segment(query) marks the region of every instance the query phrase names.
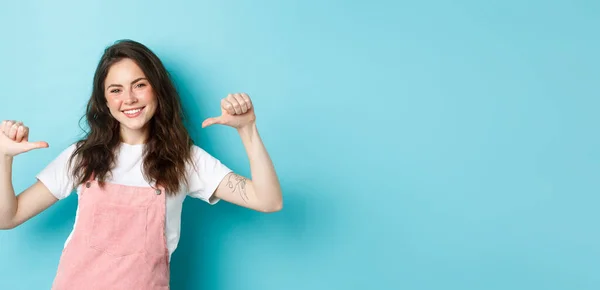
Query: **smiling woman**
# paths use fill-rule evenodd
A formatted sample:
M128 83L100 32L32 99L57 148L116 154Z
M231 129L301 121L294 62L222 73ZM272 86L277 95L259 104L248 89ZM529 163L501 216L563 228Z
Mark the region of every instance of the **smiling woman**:
M75 189L79 196L76 223L66 242L52 289L169 289L170 258L178 244L183 200L188 196L201 199L211 204L222 200L261 212L273 212L281 210L283 203L281 188L274 167L258 133L253 106L249 96L244 93L230 94L221 101L222 115L204 120L202 127L219 124L235 128L239 133L249 158L253 180L233 172L213 156L194 144L183 124L183 110L179 96L164 66L157 56L145 46L135 41L125 40L116 43L106 49L97 67L93 82L92 95L88 102L85 115L89 128L85 138L71 145L37 175L38 181L16 197L11 178L13 157L30 150L49 147L46 142L28 142L29 128L19 121L3 121L0 136L0 229L10 229L16 227L68 196Z
M132 59L123 59L112 66L106 78L105 84L111 84L106 86L106 94L107 104L110 111L114 118L118 120L121 125L120 127L123 137L132 138L129 140L122 140L126 143L133 144L143 143L147 136L139 135L135 132L142 132L147 133L147 131L139 131L146 125L153 115L156 109L156 100L153 90L143 72ZM127 133L122 131L128 131Z

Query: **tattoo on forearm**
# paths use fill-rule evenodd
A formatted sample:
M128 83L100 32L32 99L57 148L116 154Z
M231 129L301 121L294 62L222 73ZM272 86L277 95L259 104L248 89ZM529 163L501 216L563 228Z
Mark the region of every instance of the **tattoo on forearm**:
M243 177L236 174L230 174L228 178L227 186L231 189L233 193L239 193L242 198L246 203L248 201L248 197L247 195L245 185L246 187L246 178Z

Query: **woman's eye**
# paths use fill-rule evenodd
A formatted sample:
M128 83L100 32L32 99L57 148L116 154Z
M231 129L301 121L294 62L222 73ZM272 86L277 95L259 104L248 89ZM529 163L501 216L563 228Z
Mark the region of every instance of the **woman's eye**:
M139 88L145 86L145 84L143 83L139 83L141 84L138 84L135 86Z
M113 89L115 90L112 90L109 92L113 93L117 93L121 90L117 89Z

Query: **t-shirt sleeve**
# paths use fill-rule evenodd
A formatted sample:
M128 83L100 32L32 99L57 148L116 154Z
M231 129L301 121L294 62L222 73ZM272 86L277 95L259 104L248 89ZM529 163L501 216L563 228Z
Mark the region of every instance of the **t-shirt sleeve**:
M205 201L212 205L217 203L220 200L214 196L215 191L220 183L226 175L233 171L223 164L217 159L201 148L193 144L192 153L195 163L188 167L188 195Z
M57 199L63 199L69 196L74 189L72 177L68 168L69 158L74 151L76 145L74 144L64 150L40 172L37 174L36 178L44 184Z

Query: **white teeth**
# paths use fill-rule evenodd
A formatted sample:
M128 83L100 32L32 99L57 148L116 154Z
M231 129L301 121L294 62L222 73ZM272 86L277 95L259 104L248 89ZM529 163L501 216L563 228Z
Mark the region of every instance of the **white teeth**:
M139 112L140 111L142 110L140 109L136 109L132 110L124 111L125 114L134 114Z

